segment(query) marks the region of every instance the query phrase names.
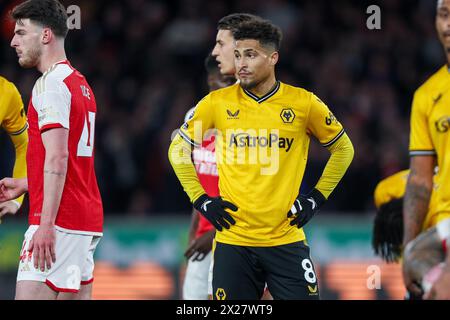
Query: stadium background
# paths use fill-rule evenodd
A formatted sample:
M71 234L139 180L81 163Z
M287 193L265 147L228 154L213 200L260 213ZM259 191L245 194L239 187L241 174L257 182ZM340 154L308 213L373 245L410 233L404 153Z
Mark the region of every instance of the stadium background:
M217 20L231 12L255 13L271 20L282 28L284 37L277 73L279 80L313 91L327 103L344 126L355 146L355 158L348 172L321 212L307 227L313 258L318 266L323 299L399 299L404 295L398 265L384 265L374 257L370 246L372 221L374 212L373 190L379 180L408 166L409 111L414 90L445 62L434 28L435 1L424 0L398 1L303 1L269 0L216 1L196 0L162 1L131 0L127 1L69 1L63 1L66 6L77 5L81 8L81 30L70 30L66 43L68 58L75 67L85 74L95 93L98 107L96 130L96 169L105 208L106 231L97 253L95 298L162 299L178 299L184 264L182 255L187 243L190 205L167 160L167 151L172 133L182 122L184 115L207 91L203 61L214 45ZM7 217L0 226L0 299L12 299L19 250L26 225L26 205L16 217ZM19 68L14 50L9 47L13 29L6 16L11 6L20 1L1 1L0 74L17 84L26 106L38 72ZM301 187L306 190L313 186L329 155L319 144L312 142L306 175ZM0 177L10 176L13 154L6 134L0 135ZM381 30L368 30L366 7L375 3L381 7ZM369 283L373 265L381 267L381 290L371 290Z

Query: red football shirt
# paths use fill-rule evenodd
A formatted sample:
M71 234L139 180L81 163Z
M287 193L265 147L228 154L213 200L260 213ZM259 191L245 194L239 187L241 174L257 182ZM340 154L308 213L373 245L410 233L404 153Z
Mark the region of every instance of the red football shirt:
M220 195L218 184L219 183L219 179L216 162L215 153L215 135L212 135L205 137L200 148L195 148L192 155L197 175L202 186L207 194L212 197L216 197ZM195 236L197 238L215 227L201 214L197 212L199 216L199 222ZM186 113L185 121L190 117L194 109L193 107Z
M199 180L208 195L212 197L216 197L220 195L218 184L219 179L215 157L215 136L212 136L203 140L201 148L194 149L193 154L193 159ZM199 213L199 222L195 237L198 238L206 232L215 228L202 214Z
M71 66L68 61L62 61L54 65L37 80L32 92L32 96L28 106L29 140L27 155L27 162L29 197L30 202L29 225L39 225L43 202L43 189L45 150L40 133L53 128L65 128L69 130L68 147L69 157L65 184L55 223L56 227L66 232L97 235L101 235L103 228L103 208L94 168L94 142L95 120L97 108L93 92L83 75Z

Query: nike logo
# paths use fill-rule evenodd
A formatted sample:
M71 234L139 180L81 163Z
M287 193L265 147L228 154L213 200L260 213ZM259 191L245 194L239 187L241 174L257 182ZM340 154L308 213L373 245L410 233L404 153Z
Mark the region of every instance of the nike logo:
M308 198L307 200L312 203L312 209L314 210L317 206L317 205L313 198Z
M291 210L292 214L296 214L298 213L296 208L294 203L291 208ZM297 199L294 201L297 203L300 210L301 212L303 209L301 205L299 200Z
M211 203L213 201L209 200L207 200L202 204L201 209L202 207L203 211L207 212L207 205Z

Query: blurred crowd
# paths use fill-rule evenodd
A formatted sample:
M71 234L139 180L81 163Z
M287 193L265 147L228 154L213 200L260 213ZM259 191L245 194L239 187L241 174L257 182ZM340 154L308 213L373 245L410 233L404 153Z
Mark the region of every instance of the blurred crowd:
M96 168L106 213L142 214L189 211L190 205L167 160L167 152L172 133L181 125L185 114L207 91L203 60L214 45L217 21L224 15L234 12L256 13L282 27L284 35L277 72L278 80L313 91L324 101L343 124L355 147L355 158L347 174L323 210L366 212L373 208L373 190L379 180L408 166L409 113L414 90L446 61L434 30L435 1L426 0L344 1L308 0L302 1L272 0L209 1L205 0L132 0L112 1L68 0L63 2L66 6L74 4L81 8L81 29L70 31L65 45L71 64L85 75L94 91L98 107L96 130ZM11 26L6 20L8 7L17 1L4 1L0 2L2 21L0 44L0 74L17 84L24 102L28 103L32 87L39 74L35 71L20 69L15 53L9 46ZM328 158L328 152L317 143L312 143L306 174L302 187L307 190L313 187ZM368 30L366 9L372 3L381 7L381 30ZM5 135L0 135L0 175L4 176L7 163L12 156L10 148L5 147Z

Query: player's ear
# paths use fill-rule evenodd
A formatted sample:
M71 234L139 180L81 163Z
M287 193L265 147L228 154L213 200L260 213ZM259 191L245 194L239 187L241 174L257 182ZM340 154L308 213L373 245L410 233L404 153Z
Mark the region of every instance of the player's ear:
M41 36L42 36L42 38L41 40L44 45L49 43L52 39L55 36L50 28L43 28Z
M279 57L279 53L276 51L275 51L270 55L269 59L271 60L269 61L270 65L275 66L277 64Z

